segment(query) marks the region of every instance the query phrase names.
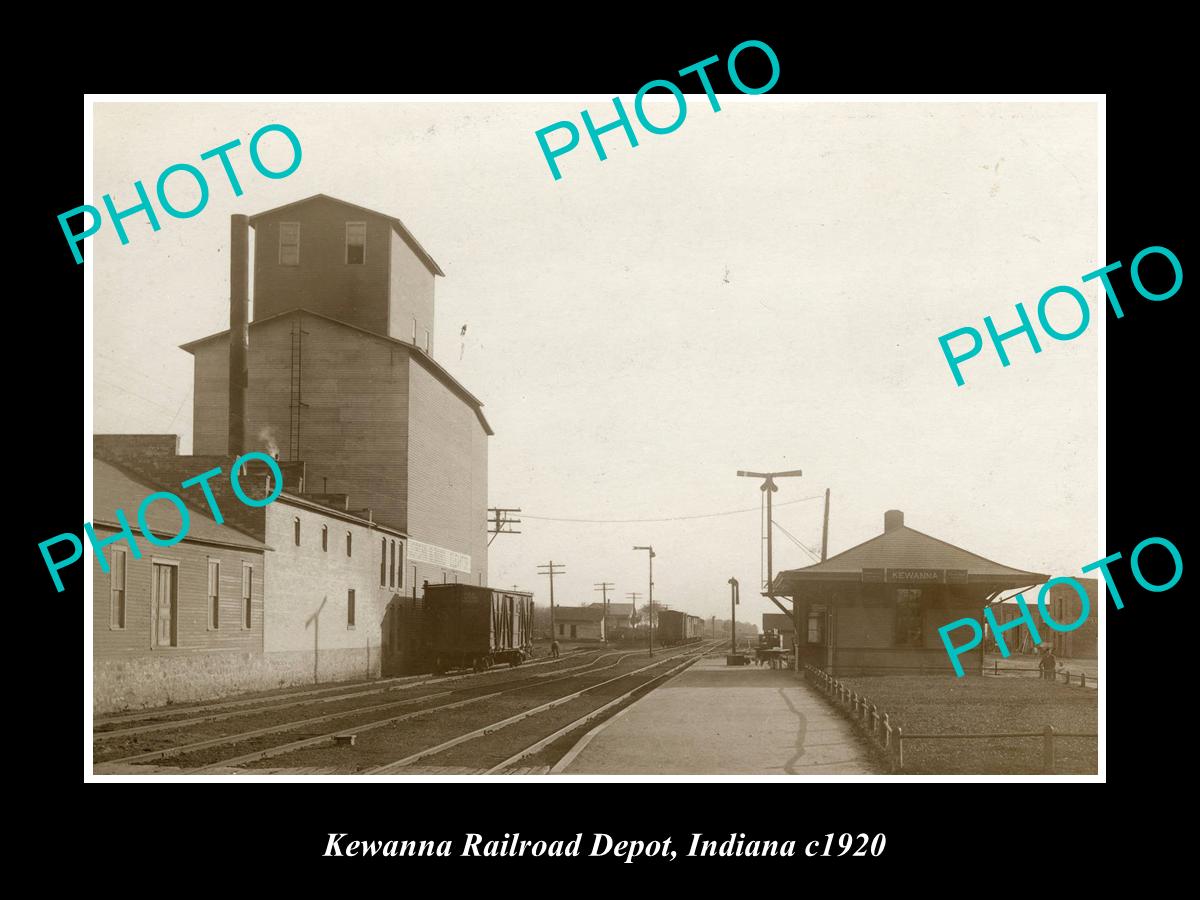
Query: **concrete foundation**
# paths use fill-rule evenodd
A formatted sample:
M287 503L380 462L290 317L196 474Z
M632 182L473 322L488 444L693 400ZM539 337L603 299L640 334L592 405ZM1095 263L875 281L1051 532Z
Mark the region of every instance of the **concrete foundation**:
M315 664L313 651L293 651L262 654L238 652L221 652L178 654L165 653L134 658L96 660L94 667L93 699L95 716L127 710L214 699L242 692L271 690L291 686L379 677L380 671L379 647L321 650Z

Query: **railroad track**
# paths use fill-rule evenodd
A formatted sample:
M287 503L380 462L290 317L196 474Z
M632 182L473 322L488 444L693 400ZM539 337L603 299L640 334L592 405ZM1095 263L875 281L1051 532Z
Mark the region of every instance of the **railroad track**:
M407 676L344 684L304 690L263 697L224 701L178 708L155 708L134 713L96 718L93 724L93 741L103 741L119 737L183 727L195 724L316 703L329 702L473 679L495 678L501 675L523 673L529 669L549 665L569 663L593 654L612 655L621 651L606 654L602 648L525 663L515 669L496 667L485 672L430 677ZM104 728L110 725L126 726L114 728Z
M181 733L179 742L142 752L101 760L98 764L139 764L181 756L183 763L190 756L209 753L217 748L249 741L261 742L300 731L305 737L257 748L252 752L197 764L191 771L204 772L220 767L241 765L331 742L339 737L371 731L438 713L455 710L493 698L537 689L563 680L587 677L619 666L623 660L644 651L586 651L587 655L599 654L589 661L532 675L503 670L516 678L502 682L473 674L429 679L359 691L344 691L331 695L328 689L302 693L309 696L287 695L283 702L243 709L247 701L193 707L190 711L235 706L193 717L97 733L98 741L173 729L180 730L253 714L273 714L278 711L318 703L334 703L419 687L439 687L448 682L473 679L466 691L484 688L484 693L394 715L356 723L347 728L324 730L331 723L362 716L376 717L396 709L433 701L461 691L439 691L397 701L360 705L326 714L195 740ZM581 657L569 657L532 664L573 663ZM616 655L616 661L600 667L596 664Z
M705 646L688 653L686 649L681 653L643 667L546 703L498 722L493 723L391 763L369 770L364 774L399 774L417 762L467 742L488 736L504 728L574 700L589 692L661 667L675 661L675 666L639 682L616 697L574 719L550 734L537 740L486 770L481 774L498 774L511 768L526 758L536 754L580 727L629 701L635 693L645 690L653 684L675 676L707 654L712 646ZM681 655L684 661L677 662Z

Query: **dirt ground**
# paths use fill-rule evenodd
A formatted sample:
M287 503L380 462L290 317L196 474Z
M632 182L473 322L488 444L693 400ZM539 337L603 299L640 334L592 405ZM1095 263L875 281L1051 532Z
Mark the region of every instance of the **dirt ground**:
M1097 692L1059 683L1053 684L1031 677L958 679L932 675L920 676L846 677L840 681L876 705L880 713L888 712L892 726L900 725L905 733L905 774L1034 774L1042 772L1043 740L1039 737L936 740L909 739L907 735L931 734L1040 733L1047 724L1064 734L1097 734ZM1064 737L1055 739L1056 772L1063 774L1094 774L1097 770L1097 737Z

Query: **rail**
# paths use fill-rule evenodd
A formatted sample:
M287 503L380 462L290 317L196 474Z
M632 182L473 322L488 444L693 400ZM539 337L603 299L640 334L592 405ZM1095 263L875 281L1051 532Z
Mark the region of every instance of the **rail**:
M1098 687L1098 676L1088 675L1084 672L1072 672L1064 668L1056 671L1054 679L1057 683L1061 678L1063 684L1070 686L1077 685L1081 687L1086 687L1089 681ZM1040 676L1042 672L1041 668L999 666L998 661L994 660L991 666L984 665L983 674L997 676L1002 672L1021 672L1036 673Z
M893 772L903 772L905 767L905 740L932 740L1041 738L1043 742L1043 774L1055 774L1055 740L1061 738L1097 738L1095 733L1060 732L1050 725L1045 725L1041 731L1027 732L960 734L943 733L937 734L905 733L900 725L892 723L892 716L886 712L880 713L879 709L865 694L861 696L840 681L813 665L805 665L805 680L815 683L832 702L857 725L864 730L869 741L887 757Z

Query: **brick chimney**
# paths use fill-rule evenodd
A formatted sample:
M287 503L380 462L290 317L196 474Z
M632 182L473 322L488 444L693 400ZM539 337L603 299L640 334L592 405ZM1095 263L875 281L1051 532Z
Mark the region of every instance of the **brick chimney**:
M900 528L904 526L904 515L903 511L897 510L887 510L884 515L884 532L886 533Z

